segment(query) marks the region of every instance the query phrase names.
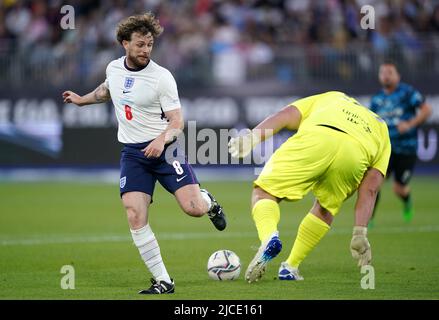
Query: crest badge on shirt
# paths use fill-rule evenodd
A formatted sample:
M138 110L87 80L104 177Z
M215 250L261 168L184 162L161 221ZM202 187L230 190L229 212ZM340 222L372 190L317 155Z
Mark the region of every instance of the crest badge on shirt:
M134 80L136 80L132 77L126 77L125 79L124 88L126 89L130 89L132 88L134 84Z

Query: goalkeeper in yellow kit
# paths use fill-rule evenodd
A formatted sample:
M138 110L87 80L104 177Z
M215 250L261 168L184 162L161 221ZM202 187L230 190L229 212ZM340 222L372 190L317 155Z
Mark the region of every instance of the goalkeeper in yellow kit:
M341 92L328 92L295 101L277 113L267 118L246 135L230 139L229 152L235 157L246 157L256 145L282 129L298 130L296 134L288 139L271 157L254 183L252 198L252 215L255 222L261 244L260 248L247 269L245 277L248 282L258 281L264 273L267 263L279 254L282 248L277 228L280 218L279 202L283 199L293 201L302 199L310 190L314 193L316 200L310 211L301 222L296 239L289 257L280 265L278 278L282 280L303 280L298 269L299 265L329 230L333 219L338 213L343 202L358 189L358 196L355 207L355 223L350 249L359 266L371 263L371 251L367 236L367 226L373 210L377 192L384 179L388 165L391 149L387 126L382 119L352 98Z

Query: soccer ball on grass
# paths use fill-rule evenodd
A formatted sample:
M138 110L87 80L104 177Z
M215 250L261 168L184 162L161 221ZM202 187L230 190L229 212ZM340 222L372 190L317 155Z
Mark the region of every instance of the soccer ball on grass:
M207 267L208 274L211 279L218 280L233 280L239 277L241 266L239 257L233 251L227 250L218 250L212 254L208 260Z

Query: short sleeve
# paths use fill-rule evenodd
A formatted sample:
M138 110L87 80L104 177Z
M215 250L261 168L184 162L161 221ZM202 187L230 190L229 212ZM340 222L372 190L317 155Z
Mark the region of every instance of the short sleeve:
M413 89L413 90L410 95L410 104L414 109L418 108L424 103L425 99L425 97L417 90Z
M106 78L104 82L104 86L109 90L110 89L109 84L109 79L108 81L109 75L109 71L111 63L111 62L107 65L105 73L106 74Z
M295 101L290 104L290 106L295 106L300 112L302 116L301 122L302 121L310 116L312 109L314 103L320 95L315 95L309 97L303 98Z
M391 151L391 145L388 131L387 126L382 130L383 132L383 140L378 153L371 166L372 167L378 170L379 170L385 177L387 172Z
M181 108L180 100L178 94L177 85L175 80L171 73L167 69L160 79L158 84L158 88L160 103L161 107L164 112L176 109Z
M371 99L370 108L369 108L372 112L376 113L377 111L376 96L373 96Z

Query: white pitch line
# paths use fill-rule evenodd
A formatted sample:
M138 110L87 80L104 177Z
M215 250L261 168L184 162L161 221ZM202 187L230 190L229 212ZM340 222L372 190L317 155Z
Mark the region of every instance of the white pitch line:
M30 238L12 238L12 237L0 239L0 246L14 246L18 245L29 246L52 244L94 243L105 242L132 242L130 235L119 235L80 235L76 236L68 235L55 235L51 236L37 235ZM257 238L256 232L226 232L222 233L213 231L202 233L172 233L166 232L157 234L158 241L173 240L190 240L216 238L222 238L226 239L233 238ZM427 225L424 226L390 227L385 227L381 228L377 227L369 231L370 236L377 234L419 233L439 233L439 225ZM351 234L352 228L335 228L329 232L328 236L335 235L346 235ZM294 234L289 235L293 236Z
M35 236L31 238L23 238L19 239L15 238L3 239L0 238L0 246L6 246L23 245L27 246L51 244L61 244L84 243L113 242L132 242L130 235L84 235L80 236L62 235L54 235L52 236ZM157 235L158 240L185 240L213 238L220 238L224 237L231 238L240 238L253 237L257 238L257 234L248 232L249 233L227 233L227 235L214 232L210 233L161 233Z

